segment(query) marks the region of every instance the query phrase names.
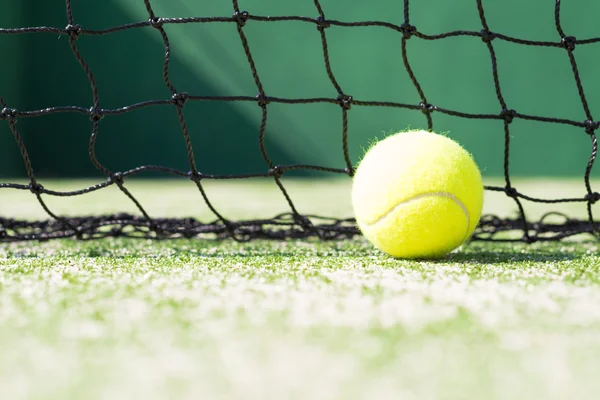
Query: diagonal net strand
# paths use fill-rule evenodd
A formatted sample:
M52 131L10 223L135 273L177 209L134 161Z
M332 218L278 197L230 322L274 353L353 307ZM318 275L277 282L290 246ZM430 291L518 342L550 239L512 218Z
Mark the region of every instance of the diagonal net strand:
M0 120L5 121L20 151L29 184L0 183L0 189L30 191L50 218L43 221L27 221L0 216L0 241L8 242L68 238L86 240L110 237L129 237L157 239L204 237L231 238L235 240L304 238L317 237L323 240L345 239L360 235L355 220L301 214L281 179L289 171L308 170L353 176L354 170L349 153L348 134L348 117L354 107L383 107L423 112L427 129L433 130L435 113L470 119L493 120L503 124L504 139L503 160L504 186L485 186L486 191L502 192L515 202L518 212L516 218L502 218L492 215L484 215L472 239L484 241L523 241L528 243L559 240L586 233L598 238L600 229L593 216L592 205L600 200L600 194L591 188L590 178L597 154L597 139L595 134L600 122L593 119L574 52L576 47L600 42L600 38L578 39L566 33L561 24L561 2L556 0L554 13L558 41L534 41L512 37L495 31L488 23L482 1L477 0L476 4L482 29L478 31L461 30L430 35L420 31L410 21L409 0L403 2L403 23L399 25L380 21L365 21L351 22L328 19L320 0L314 0L316 18L297 16L260 16L239 8L238 0L232 0L232 16L169 18L157 16L150 0L143 1L148 16L147 20L98 30L88 29L77 23L72 11L71 0L65 0L65 7L68 24L65 28L47 27L0 28L0 35L41 34L59 34L67 37L73 55L87 76L92 92L91 107L69 106L56 106L35 110L18 110L0 95ZM515 119L567 125L581 128L590 138L590 155L583 177L587 193L583 197L548 199L532 197L518 191L513 185L510 174L511 124ZM254 96L207 96L177 90L170 77L171 43L164 26L171 24L208 24L235 24L258 94ZM142 28L155 28L164 43L163 82L171 94L169 99L147 100L114 109L103 108L93 71L78 49L77 42L82 35L96 36ZM416 73L411 66L408 42L412 40L432 41L459 36L479 38L489 53L491 74L499 107L497 114L479 114L449 109L430 103ZM330 59L327 30L332 27L365 27L370 26L395 31L398 35L404 68L420 98L415 104L361 100L344 91L335 74L336 67ZM253 45L243 30L248 23L267 23L276 21L292 21L315 25L321 40L324 67L336 97L284 98L271 96L265 91L252 52ZM502 93L502 78L498 69L498 60L494 46L494 41L504 41L525 46L556 48L565 51L586 119L582 121L525 114L512 109ZM264 173L225 175L205 174L197 163L191 138L183 111L187 103L196 101L254 102L261 110L261 122L257 133L258 148L266 165ZM89 116L92 127L87 152L91 163L106 177L106 181L75 191L55 191L44 188L38 181L17 123L21 119L64 113L77 113ZM104 118L154 106L175 108L186 148L189 167L187 171L156 165L142 165L125 171L112 171L96 156L96 141ZM269 107L271 103L290 104L338 104L341 112L341 149L345 166L338 168L302 164L278 165L274 163L265 146ZM192 181L199 195L215 217L214 221L204 223L192 218L157 218L152 216L127 188L126 179L146 171L153 171ZM291 211L265 219L237 221L228 219L210 199L203 185L206 180L248 179L258 177L273 178ZM106 189L115 185L135 206L140 215L123 213L96 216L64 217L53 212L44 201L44 196L71 197ZM523 201L548 204L571 203L587 204L587 220L578 220L557 212L549 212L536 221L527 219ZM521 236L507 236L503 233L517 233Z

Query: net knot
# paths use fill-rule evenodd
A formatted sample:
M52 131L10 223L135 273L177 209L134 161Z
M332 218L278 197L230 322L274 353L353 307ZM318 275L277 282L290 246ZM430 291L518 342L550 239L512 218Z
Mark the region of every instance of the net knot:
M121 186L124 182L124 178L122 173L120 172L115 172L117 173L112 173L109 177L109 182L114 183L115 183L119 186Z
M600 193L596 192L592 193L588 193L585 197L585 200L591 204L594 204L600 200Z
M189 98L189 97L188 93L184 92L180 93L176 93L172 95L172 99L173 103L174 104L179 108L183 108Z
M321 31L330 27L331 26L329 22L321 15L319 15L316 19L317 25L317 29Z
M514 198L517 197L518 193L518 191L514 188L510 186L506 186L504 189L504 193L505 192L507 196Z
M17 114L17 110L12 108L5 107L0 110L0 119L3 120L14 121L16 118Z
M417 32L417 28L414 26L407 23L403 23L400 27L400 29L405 39L409 39Z
M189 171L187 175L190 180L196 182L200 182L203 178L203 174L197 171Z
M284 168L281 166L283 165L277 165L269 169L268 174L276 178L280 178L283 174L284 172Z
M82 26L78 24L68 24L65 28L66 33L67 33L72 40L76 40L81 34L83 30Z
M489 31L485 29L482 29L479 33L483 42L488 43L495 39L495 37L496 37L494 33Z
M261 94L259 94L254 97L257 99L257 103L259 107L263 107L269 104L270 102L267 97Z
M235 11L232 17L237 23L239 27L244 27L249 18L249 14L246 10L241 12Z
M572 36L566 36L561 39L561 43L567 50L572 51L575 49L576 45L576 37Z
M500 115L508 124L512 123L512 122L514 118L517 114L515 110L513 109L503 109L500 114Z
M294 214L294 218L297 223L305 230L309 231L313 230L313 225L309 218L306 216L298 214Z
M522 236L521 240L524 242L528 244L532 244L538 241L538 240L536 237L530 236L526 234Z
M44 191L44 187L42 185L35 181L32 181L28 186L28 187L31 192L32 193L37 195L42 193Z
M92 106L94 107L90 107L89 112L89 117L92 122L97 122L101 120L104 116L104 113L99 108Z
M343 109L348 110L351 108L352 100L353 102L353 97L349 95L342 94L338 95L337 100L340 105Z
M422 102L418 104L421 110L424 114L429 114L434 111L435 111L435 107L433 105L426 103Z
M158 29L162 28L162 27L164 23L164 19L160 17L151 17L153 18L149 18L148 21L152 27Z
M587 134L592 135L596 129L600 126L600 122L595 122L591 120L585 120L584 123L585 130Z

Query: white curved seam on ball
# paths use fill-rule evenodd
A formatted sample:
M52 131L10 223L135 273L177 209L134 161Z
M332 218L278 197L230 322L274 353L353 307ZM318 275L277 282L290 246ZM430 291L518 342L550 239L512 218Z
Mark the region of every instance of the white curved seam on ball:
M466 207L463 202L451 193L447 192L425 192L427 193L422 193L407 199L397 204L391 209L387 212L375 220L371 222L366 222L367 225L375 225L383 220L395 211L402 206L421 199L429 197L444 197L450 199L457 205L461 208L466 218L467 222L467 227L465 235L465 240L469 230L470 224L470 216L468 211Z

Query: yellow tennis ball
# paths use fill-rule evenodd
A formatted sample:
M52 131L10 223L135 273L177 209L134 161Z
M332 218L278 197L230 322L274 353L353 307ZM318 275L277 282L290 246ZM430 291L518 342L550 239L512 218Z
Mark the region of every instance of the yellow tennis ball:
M456 142L445 136L421 130L396 133L378 142L368 150L358 165L353 179L351 195L352 204L357 223L364 236L376 247L389 255L400 258L438 258L455 249L471 237L481 217L484 190L480 171L470 154Z

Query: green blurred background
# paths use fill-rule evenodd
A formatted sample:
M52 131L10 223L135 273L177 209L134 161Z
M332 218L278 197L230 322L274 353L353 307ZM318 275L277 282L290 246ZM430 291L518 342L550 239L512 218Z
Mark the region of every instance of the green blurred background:
M70 49L67 37L44 32L18 35L0 34L0 94L11 108L30 110L62 105L92 106L90 84ZM471 113L498 113L500 109L493 86L490 57L485 45L478 37L454 37L430 42L414 38L408 41L409 60L430 102L444 108ZM171 97L162 79L164 48L159 31L146 27L96 36L83 35L76 44L96 77L102 108L116 108L142 101ZM257 91L234 23L165 25L172 47L170 77L177 90L200 95L257 95ZM326 30L333 73L344 91L358 99L418 104L420 100L402 63L399 32L380 27L332 27ZM314 24L298 22L248 22L244 29L267 95L289 98L320 97L335 98L337 94L326 73L319 34ZM586 120L565 50L557 48L536 48L495 40L501 87L509 107L530 115ZM188 102L184 111L193 142L198 167L203 173L230 174L265 172L268 168L260 153L258 139L261 111L253 102ZM96 148L99 160L112 170L124 170L148 163L188 170L186 151L174 106L156 106L102 119ZM293 105L269 104L266 149L275 164L311 164L345 168L341 141L342 123L340 107L332 104ZM512 125L511 174L515 176L582 176L591 151L590 139L581 129L563 125L516 120ZM87 149L92 125L86 116L73 113L21 119L18 123L38 177L102 177L89 161ZM490 30L529 40L560 41L554 23L554 2L510 0L505 2L483 1ZM503 125L501 121L472 120L433 113L434 130L448 132L472 152L486 177L503 174ZM349 142L351 158L355 163L370 140L401 129L426 127L426 118L420 111L354 106L349 113ZM475 1L411 1L411 23L424 33L433 34L461 29L479 32L481 28ZM89 29L100 29L146 20L148 16L141 0L72 0L75 22ZM5 0L0 15L0 28L67 25L64 0ZM327 18L344 21L380 20L400 25L403 21L402 1L345 2L321 0ZM151 0L156 14L163 17L230 16L234 10L230 1ZM566 33L581 39L599 36L596 22L600 4L563 4L562 23ZM239 0L240 8L258 16L296 15L317 17L314 1ZM600 97L597 69L598 45L578 45L575 54L592 113L598 109ZM15 177L24 175L23 161L6 122L0 123L0 176Z

